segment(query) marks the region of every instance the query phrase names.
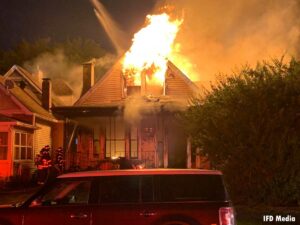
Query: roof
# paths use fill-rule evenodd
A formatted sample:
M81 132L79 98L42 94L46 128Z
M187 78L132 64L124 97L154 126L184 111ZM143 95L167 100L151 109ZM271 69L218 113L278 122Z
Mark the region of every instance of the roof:
M194 94L199 92L199 89L197 85L189 79L187 75L186 75L174 64L170 61L168 61L168 70L166 80L166 89L167 95L174 96L182 96L188 97Z
M17 119L10 118L4 115L0 114L0 122L15 122L16 120Z
M111 103L125 101L125 97L123 93L124 83L123 85L124 79L122 73L122 58L117 61L109 71L87 92L73 105L78 106L100 106ZM169 60L168 65L168 70L167 70L165 83L166 89L166 96L170 97L174 99L188 99L198 92L198 87L181 71L171 62Z
M55 118L51 113L46 110L38 103L37 103L35 99L31 97L28 93L16 85L12 85L14 86L6 90L8 91L8 92L17 99L19 103L20 103L33 113L35 113L41 116L43 116L49 119L55 119ZM5 86L5 80L8 79L4 77L0 77L0 86L1 84L4 88Z
M60 78L56 78L52 80L52 88L54 93L59 96L68 96L73 94L73 92L72 88L65 82L66 81Z
M123 80L121 70L121 59L117 61L117 62L96 84L77 101L74 105L77 106L92 106L105 104L113 102L116 102L124 100L123 96L122 95L122 82Z
M11 77L13 75L14 71L17 71L21 77L23 77L37 92L42 93L41 86L38 80L35 80L31 74L28 71L21 67L17 65L13 65L5 74L4 77L7 78Z
M38 127L31 125L33 124L23 122L18 120L17 119L8 117L4 115L0 114L0 123L3 124L8 124L21 127L31 129L38 129Z
M222 172L215 170L190 169L130 169L128 170L102 170L90 171L76 172L64 174L59 176L58 178L72 178L87 177L91 177L112 176L118 176L139 175L222 175Z
M41 83L29 72L25 69L17 65L14 65L5 73L3 77L8 78L16 82L16 81L20 81L20 79L24 80L29 86L30 88L25 87L24 90L26 90L28 93L30 95L37 100L40 104L42 92ZM61 101L54 95L52 95L52 101L54 105L63 105ZM68 85L64 81L59 84L59 85L60 89L62 86L64 89L68 89L64 87ZM59 89L59 88L55 87L53 87L54 90ZM16 77L15 70L18 74ZM68 88L70 88L69 85Z

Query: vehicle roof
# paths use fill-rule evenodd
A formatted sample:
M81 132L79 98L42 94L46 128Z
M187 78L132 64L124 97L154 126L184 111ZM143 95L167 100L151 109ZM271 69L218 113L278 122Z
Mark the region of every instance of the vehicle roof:
M197 175L222 175L222 171L212 170L190 169L130 169L126 170L104 170L86 171L69 173L61 175L57 178L71 178L88 177L92 177L111 176L117 176L138 175L189 175L187 174L192 175L190 174Z

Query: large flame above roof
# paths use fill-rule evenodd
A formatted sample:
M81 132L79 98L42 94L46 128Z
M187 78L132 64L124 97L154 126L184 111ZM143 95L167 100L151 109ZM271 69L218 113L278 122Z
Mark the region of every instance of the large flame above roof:
M129 85L141 85L141 77L145 76L147 82L152 82L163 85L167 68L167 63L168 59L172 53L174 46L174 41L179 30L182 20L172 20L168 14L164 13L159 15L147 15L147 25L135 34L133 39L133 43L130 49L126 52L123 64L123 73L126 78Z

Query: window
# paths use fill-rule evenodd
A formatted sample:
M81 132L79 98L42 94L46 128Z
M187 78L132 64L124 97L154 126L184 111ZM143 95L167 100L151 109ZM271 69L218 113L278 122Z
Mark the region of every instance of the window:
M105 155L107 158L112 157L124 157L125 155L125 127L124 122L121 118L111 117L106 120L106 148Z
M154 201L154 197L153 180L153 176L143 176L141 180L141 193L142 201L145 202L150 202Z
M37 197L37 198L33 200L30 206L32 207L41 206L65 205L82 204L88 204L90 191L91 183L90 181L62 181L53 185L51 189Z
M159 183L159 199L163 201L201 201L201 200L205 201L209 200L210 201L217 201L226 199L226 194L224 190L223 182L221 176L217 175L176 175L170 176L166 175L164 176L160 176Z
M138 158L138 131L137 127L131 127L130 134L130 158Z
M15 136L14 147L15 151L14 152L14 158L17 160L29 160L33 158L32 151L33 153L33 134L24 132L15 132Z
M94 128L93 133L93 155L94 157L98 157L100 152L100 138L101 134L100 136L100 131L99 127L95 127L97 128Z
M7 160L8 146L8 132L0 132L0 160Z
M113 176L111 177L103 177L101 178L100 187L100 203L118 203L123 202L121 203L138 202L139 200L139 176Z

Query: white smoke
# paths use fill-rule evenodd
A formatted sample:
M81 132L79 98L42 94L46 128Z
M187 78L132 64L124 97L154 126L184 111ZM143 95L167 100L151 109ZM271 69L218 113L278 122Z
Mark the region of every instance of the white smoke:
M246 64L253 66L258 61L281 57L286 54L286 58L296 55L299 48L299 4L297 0L238 0L166 0L159 3L157 7L158 8L166 4L173 5L179 11L184 11L184 21L182 25L176 41L180 44L178 58L182 61L188 59L194 72L188 75L194 80L208 81L215 80L215 75L221 73L231 73L231 69Z
M32 60L27 62L23 65L27 70L33 73L33 74L41 85L42 78L49 78L53 80L58 79L62 80L72 89L73 93L73 101L77 100L80 97L82 89L82 65L73 63L67 58L61 50L57 50L53 53L44 53ZM107 54L100 58L96 59L96 69L100 68L103 73L112 65L116 58L117 57L111 54Z

